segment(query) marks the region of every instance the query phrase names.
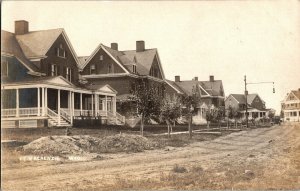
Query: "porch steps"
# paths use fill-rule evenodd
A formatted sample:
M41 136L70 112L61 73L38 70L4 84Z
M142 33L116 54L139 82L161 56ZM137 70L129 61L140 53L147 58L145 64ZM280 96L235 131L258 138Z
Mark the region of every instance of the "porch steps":
M71 124L62 117L60 115L60 125L58 125L58 120L52 119L54 118L49 118L48 121L51 127L52 126L62 127L73 126Z

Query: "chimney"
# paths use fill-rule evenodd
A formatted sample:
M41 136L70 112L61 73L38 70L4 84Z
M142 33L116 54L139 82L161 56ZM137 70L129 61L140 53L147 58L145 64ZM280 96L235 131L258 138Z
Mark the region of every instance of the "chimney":
M143 41L136 41L136 52L141 52L145 50L145 42Z
M175 76L175 82L180 82L180 76Z
M198 81L198 77L194 77L194 81Z
M214 76L212 75L209 76L209 81L212 82L214 82Z
M28 21L22 20L17 20L19 21L15 21L15 35L21 35L25 34L29 32L29 25Z
M116 50L118 50L118 43L111 43L111 49Z

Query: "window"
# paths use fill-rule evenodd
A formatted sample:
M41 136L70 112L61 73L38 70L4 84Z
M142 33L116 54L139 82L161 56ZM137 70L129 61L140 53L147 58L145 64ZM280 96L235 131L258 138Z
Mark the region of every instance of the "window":
M108 66L108 73L114 73L113 64L109 63Z
M90 74L96 74L95 64L92 64L90 67Z
M59 44L61 45L57 48L56 49L56 55L59 57L66 58L66 51L64 49L62 44Z
M66 70L66 79L71 82L71 75L72 71L71 73L71 68L67 67Z
M103 61L103 55L100 55L100 60Z
M51 67L51 76L57 76L57 66L54 64L52 64Z
M1 76L6 77L8 76L8 61L3 61L1 64Z
M133 65L133 73L136 73L136 65Z

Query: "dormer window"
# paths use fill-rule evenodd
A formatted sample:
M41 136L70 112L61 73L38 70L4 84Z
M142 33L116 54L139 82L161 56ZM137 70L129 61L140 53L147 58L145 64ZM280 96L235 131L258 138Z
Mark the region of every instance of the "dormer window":
M100 61L103 61L103 55L100 55Z
M133 73L136 73L136 65L131 66L134 67L132 69Z
M56 56L64 58L66 58L66 51L64 49L62 44L59 44L61 45L57 48L56 49Z
M90 74L96 74L96 71L95 64L92 64L90 67Z

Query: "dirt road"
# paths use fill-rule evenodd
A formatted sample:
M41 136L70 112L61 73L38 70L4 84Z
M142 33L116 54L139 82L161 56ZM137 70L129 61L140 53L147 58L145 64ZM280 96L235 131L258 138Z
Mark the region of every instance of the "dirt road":
M300 124L295 124L277 126L233 133L223 137L218 138L212 141L199 142L183 147L176 148L172 147L161 150L154 150L141 153L125 154L116 154L104 155L107 159L99 161L81 162L51 162L47 161L22 163L14 167L6 168L2 166L2 186L3 190L104 190L127 189L248 189L300 189ZM182 174L176 171L175 166L185 169Z

